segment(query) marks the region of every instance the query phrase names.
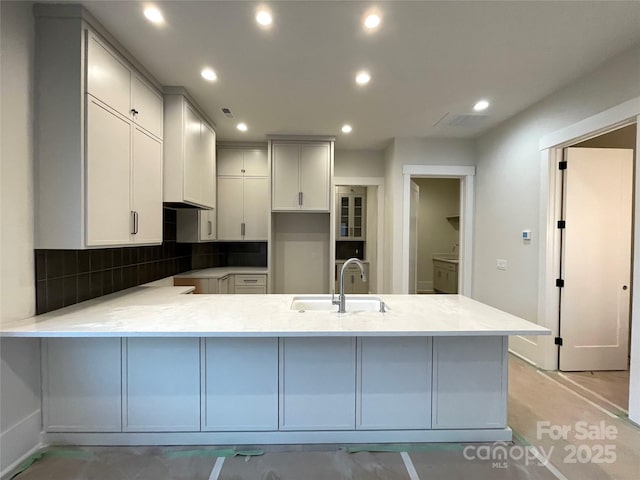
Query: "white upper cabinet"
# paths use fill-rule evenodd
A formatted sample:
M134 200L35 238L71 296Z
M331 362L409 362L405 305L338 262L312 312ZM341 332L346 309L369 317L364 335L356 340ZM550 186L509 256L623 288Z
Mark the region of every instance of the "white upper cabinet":
M98 99L120 114L129 118L135 123L153 135L161 139L163 135L163 100L161 95L125 63L121 58L93 33L89 31L87 41L87 93Z
M35 142L38 146L35 163L36 215L36 248L68 249L162 243L162 97L132 64L114 49L79 16L65 17L51 13L57 6L41 5L34 9L36 20L36 61L37 65L36 90L44 93L36 97L36 119Z
M132 79L131 107L130 112L135 123L155 136L159 138L163 138L163 97L153 89L143 80L135 74Z
M163 221L162 210L162 143L141 129L136 127L133 134L132 195L132 209L134 213L133 233L137 243L162 243L162 226Z
M131 72L121 59L93 34L89 31L87 42L87 92L109 106L122 115L129 116L131 96Z
M164 169L165 173L164 182L164 201L170 203L185 204L207 209L215 208L216 193L215 176L216 161L215 146L215 131L203 118L182 94L167 94L164 98Z
M182 208L177 210L177 227L176 238L177 242L188 243L193 243L208 242L216 240L216 209L207 210Z
M218 186L218 240L234 240L267 241L268 237L269 203L268 178L268 160L266 151L259 149L222 148L218 150L217 178Z
M272 211L311 211L328 212L330 207L330 183L332 156L332 145L329 141L321 142L289 143L272 143Z

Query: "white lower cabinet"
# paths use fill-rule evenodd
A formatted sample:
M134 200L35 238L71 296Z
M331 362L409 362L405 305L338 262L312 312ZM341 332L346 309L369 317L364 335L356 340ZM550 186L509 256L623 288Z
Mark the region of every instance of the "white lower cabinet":
M202 405L202 431L261 431L278 429L278 338L206 338L205 341Z
M329 338L288 338L280 338L280 405L279 430L355 430L355 375L356 371L355 338L351 337Z
M479 428L505 428L507 423L507 351L508 337L493 336L483 337L434 337L433 344L434 353L433 358L434 365L433 376L433 402L432 425L434 429Z
M431 407L432 343L430 337L359 337L358 342L357 419L356 425L358 429L431 429Z
M121 421L121 338L51 338L42 340L43 390L43 429L48 432L120 432L122 428Z
M123 429L130 432L159 431L200 431L200 338L127 338L125 342L125 361L123 371Z
M267 294L267 275L254 275L236 274L234 277L234 294Z

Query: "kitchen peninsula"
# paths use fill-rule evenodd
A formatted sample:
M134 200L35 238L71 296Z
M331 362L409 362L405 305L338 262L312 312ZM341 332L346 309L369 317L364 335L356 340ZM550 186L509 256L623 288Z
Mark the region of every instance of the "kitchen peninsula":
M0 333L4 337L42 337L44 443L70 443L80 445L334 443L462 441L492 441L512 439L507 420L507 347L509 335L548 335L550 330L460 295L380 295L387 311L350 311L347 296L347 312L292 309L293 295L187 295L194 287L141 286L32 318L3 325Z

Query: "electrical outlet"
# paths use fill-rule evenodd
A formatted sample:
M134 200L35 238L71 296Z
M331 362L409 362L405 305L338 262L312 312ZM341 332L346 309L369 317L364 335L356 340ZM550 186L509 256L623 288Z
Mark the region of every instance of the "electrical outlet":
M505 259L497 259L497 269L499 270L503 270L503 271L507 269L507 260Z

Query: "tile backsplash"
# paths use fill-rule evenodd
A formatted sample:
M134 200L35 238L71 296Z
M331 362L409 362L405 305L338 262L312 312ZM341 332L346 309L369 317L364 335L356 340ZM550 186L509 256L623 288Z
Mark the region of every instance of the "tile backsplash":
M90 299L194 269L224 266L267 266L266 242L248 243L218 243L188 244L176 242L176 211L165 207L163 222L163 244L158 246L147 246L97 249L93 250L35 250L36 288L36 313L40 314Z

